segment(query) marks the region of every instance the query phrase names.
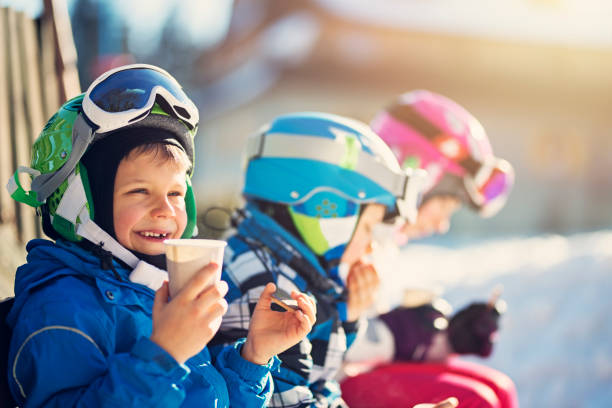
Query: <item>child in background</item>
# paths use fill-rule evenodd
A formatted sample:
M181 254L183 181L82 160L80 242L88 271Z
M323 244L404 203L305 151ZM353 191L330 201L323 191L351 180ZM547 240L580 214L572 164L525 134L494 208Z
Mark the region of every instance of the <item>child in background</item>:
M198 111L176 81L167 72L150 65L131 65L112 70L98 78L84 94L66 102L47 124L33 146L32 167L18 169L33 176L32 191L23 190L16 174L9 184L12 197L37 208L42 215L43 229L55 242L38 239L28 242L28 262L16 271L15 302L7 321L13 332L9 356L9 384L14 397L20 406L110 406L135 407L266 406L273 388L270 371L278 365L275 355L300 341L309 331L315 319L315 303L304 294L292 293L298 310L282 314L270 310L272 285L265 286L255 306L248 336L211 355L207 347L226 309L226 282L213 282L218 265L210 264L199 271L175 297L169 300L163 239L192 237L195 225L195 202L190 185L193 160L193 140L198 124Z
M412 401L410 395L423 401L450 396L458 397L461 406L468 406L472 400L480 406L517 407L517 398L513 383L507 376L490 368L455 358L447 359L454 354L474 354L485 358L491 354L500 316L504 309L504 303L493 298L488 302L475 302L453 315L449 305L443 300L422 293L412 292L423 298L434 299L419 304L414 297L405 299L406 304L370 320L367 335L362 337L348 353L347 360L351 362L373 361L380 363L395 361L414 362L437 362L432 364L406 364L394 367L385 367L357 377L347 379L343 384L343 389L351 406L368 406L371 401L361 390L364 384L380 384L386 386L404 381L407 387L417 386L418 392L402 396L402 402ZM378 114L372 123L372 127L391 148L403 167L426 169L429 178L415 223L402 225L394 234L399 244L435 233L443 234L448 231L452 214L464 204L484 217L493 216L503 207L514 183L514 171L507 161L495 157L487 136L479 121L463 108L447 98L429 91L419 90L403 94L388 108Z
M254 318L253 307L263 288L272 281L285 292L300 291L311 294L317 301L317 319L312 331L306 338L279 355L282 362L279 371L273 372L275 387L270 406L279 407L318 406L345 406L335 377L344 357L358 330L360 314L373 302L370 288L376 288L378 282L372 266L363 257L371 244L373 227L384 219L398 216L415 219L422 171L402 171L389 148L365 124L335 115L320 113L295 113L278 117L248 140L244 192L246 206L234 213L236 232L229 238L223 279L228 281L228 312L214 341L223 344L244 336Z

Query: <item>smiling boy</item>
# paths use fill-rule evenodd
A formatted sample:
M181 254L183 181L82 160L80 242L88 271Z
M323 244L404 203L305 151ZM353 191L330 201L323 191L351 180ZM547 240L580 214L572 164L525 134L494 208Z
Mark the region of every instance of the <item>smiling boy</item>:
M28 262L16 271L15 303L6 321L13 330L9 358L9 388L20 406L120 406L124 407L265 406L273 389L269 371L279 363L274 356L304 338L315 320L314 302L303 294L292 293L300 310L281 314L272 311L270 305L274 284L265 287L255 308L252 328L244 338L218 351L213 357L206 347L226 310L227 283L214 281L213 276L220 265L210 264L199 271L175 297L169 300L163 243L163 239L192 237L195 223L194 197L189 184L193 160L193 137L197 128L198 112L173 77L154 66L138 65L115 69L96 80L85 94L68 101L48 122L33 147L32 168L20 168L34 176L31 192L24 191L15 176L9 186L13 198L41 209L44 232L56 241L34 240L28 243Z

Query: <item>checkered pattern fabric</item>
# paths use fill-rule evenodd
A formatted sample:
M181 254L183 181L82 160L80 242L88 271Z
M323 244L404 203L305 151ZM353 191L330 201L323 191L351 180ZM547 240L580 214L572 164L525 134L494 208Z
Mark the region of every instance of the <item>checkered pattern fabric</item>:
M260 239L238 233L229 239L223 276L230 288L227 297L229 305L228 311L224 317L220 330L213 342L217 344L229 343L246 335L250 318L259 297L268 282L273 282L279 287L289 293L293 290L302 291L314 297L317 303L317 320L310 334L302 341L279 355L281 366L273 375L274 381L274 393L270 403L270 407L342 407L346 405L341 397L340 388L334 379L342 363L344 354L356 334L357 325L341 322L338 310L345 306L339 307L338 303L345 302L342 288L336 293L319 293L307 284L298 270L292 268L282 262L262 244ZM305 250L304 246L294 241L297 250ZM321 275L320 279L329 279Z

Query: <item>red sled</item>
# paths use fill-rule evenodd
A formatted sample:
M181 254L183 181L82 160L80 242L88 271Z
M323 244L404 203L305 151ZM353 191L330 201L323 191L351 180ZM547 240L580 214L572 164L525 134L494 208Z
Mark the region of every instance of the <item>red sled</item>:
M508 376L492 368L456 358L452 358L443 363L393 363L379 366L368 372L351 377L347 377L341 384L343 398L350 408L403 407L411 407L420 403L435 403L455 396L459 402L458 408L518 408L518 399L514 384Z

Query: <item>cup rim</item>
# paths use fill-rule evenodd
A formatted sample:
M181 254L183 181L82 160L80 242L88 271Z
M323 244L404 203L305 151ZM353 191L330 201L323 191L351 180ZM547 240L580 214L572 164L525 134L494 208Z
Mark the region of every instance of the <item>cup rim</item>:
M216 248L222 248L226 246L227 242L221 240L207 239L197 239L183 238L181 239L168 239L163 241L164 245L170 246L191 247Z

